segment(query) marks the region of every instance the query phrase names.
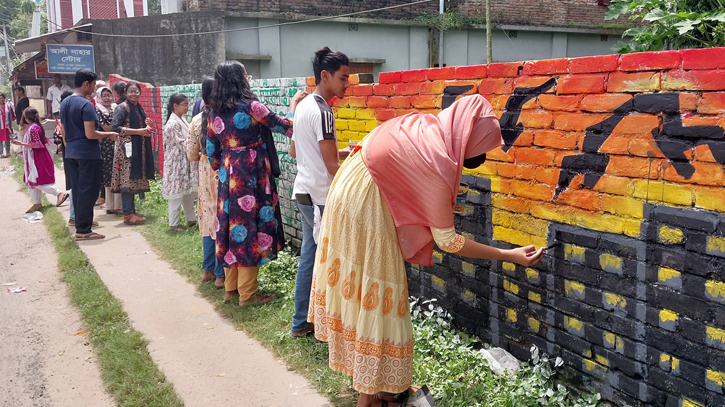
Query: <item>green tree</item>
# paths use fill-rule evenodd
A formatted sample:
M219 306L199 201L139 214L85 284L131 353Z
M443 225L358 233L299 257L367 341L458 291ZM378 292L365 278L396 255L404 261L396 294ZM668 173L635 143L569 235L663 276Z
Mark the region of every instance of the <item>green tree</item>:
M612 50L622 53L671 49L698 48L725 46L725 0L612 0L605 20L614 20L623 15L628 15L629 19L641 23L636 26L627 30L623 34L623 38L629 41L622 41L614 46Z

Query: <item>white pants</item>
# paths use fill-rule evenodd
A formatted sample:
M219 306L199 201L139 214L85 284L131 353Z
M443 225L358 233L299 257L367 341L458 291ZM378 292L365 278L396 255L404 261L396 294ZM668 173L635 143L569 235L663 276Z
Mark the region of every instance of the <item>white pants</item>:
M40 185L33 187L28 186L30 196L33 204L41 204L42 192L50 194L57 197L62 191L58 190L54 184L46 184L44 185Z
M196 221L195 207L194 202L197 197L197 192L193 192L178 198L170 199L168 201L169 226L174 227L179 225L180 217L180 212L182 205L184 210L185 216L187 222Z
M111 187L105 187L105 200L106 210L121 210L122 206L121 193L111 193Z

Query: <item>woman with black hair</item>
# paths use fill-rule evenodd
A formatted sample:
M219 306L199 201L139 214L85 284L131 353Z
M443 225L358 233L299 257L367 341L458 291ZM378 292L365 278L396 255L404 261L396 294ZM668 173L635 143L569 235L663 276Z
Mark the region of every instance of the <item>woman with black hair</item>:
M31 213L42 208L41 199L43 192L57 196L56 206L59 206L68 199L69 193L57 189L55 185L55 166L46 146L49 142L45 136L37 109L29 107L24 110L21 123L26 126L22 142L13 140L13 144L23 146L24 174L23 180L28 187L33 204L25 213Z
M300 91L291 100L288 117L279 117L256 99L250 88L244 66L236 61L226 61L217 66L211 100L211 111L208 117L208 137L206 148L213 169L219 171L218 201L216 209L218 224L216 235L216 246L217 260L224 265L226 293L224 300L229 301L235 292L239 292L239 305L243 306L249 303L267 303L275 297L257 295L257 274L260 266L275 258L277 253L284 245L284 236L277 192L271 172L268 150L261 131L265 127L276 133L292 136L292 114L305 93Z
M180 212L182 205L188 227L195 226L196 220L194 205L198 188L198 163L189 161L186 155L186 144L189 137L189 123L182 117L189 111L189 101L186 95L179 93L175 93L170 97L167 107L166 124L163 133L164 159L163 168L163 180L162 195L168 202L169 227L171 231L182 232L186 230L180 223Z
M201 98L203 102L201 112L194 116L190 125L190 135L187 144L187 158L193 162L198 162L199 174L199 180L197 205L199 230L202 238L203 254L203 274L202 281L209 281L216 277L215 283L216 289L223 289L225 277L222 264L216 260L215 252L217 191L218 187L218 172L211 168L206 151L206 142L208 134L208 125L207 120L210 109L209 105L211 93L214 82L214 78L207 78L202 82Z
M124 223L134 225L143 223L146 218L135 212L135 194L150 191L149 181L155 177L155 169L151 141L152 121L147 116L139 101L141 93L141 87L137 82L131 81L126 86L126 99L115 108L111 127L113 132L120 133L115 145L112 179L112 192L121 194Z
M126 100L126 92L127 82L119 80L113 83L112 87L113 97L116 99L113 105L113 109L115 110L115 108Z

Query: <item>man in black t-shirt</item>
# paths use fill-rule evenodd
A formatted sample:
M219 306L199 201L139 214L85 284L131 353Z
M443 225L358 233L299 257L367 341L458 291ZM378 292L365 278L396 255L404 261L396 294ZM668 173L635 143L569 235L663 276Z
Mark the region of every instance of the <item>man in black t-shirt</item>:
M17 123L19 126L21 121L23 112L29 105L29 100L25 94L24 88L20 86L16 86L14 89L15 96L17 101L15 107L15 113Z
M98 118L94 107L87 97L95 92L96 74L88 69L81 69L75 73L75 93L63 100L60 109L60 117L65 145L65 170L69 172L71 180L72 198L75 211L76 240L88 240L103 239L105 236L91 231L93 220L93 208L100 190L102 167L102 160L99 140L103 138L117 139L118 134L113 132L98 132Z

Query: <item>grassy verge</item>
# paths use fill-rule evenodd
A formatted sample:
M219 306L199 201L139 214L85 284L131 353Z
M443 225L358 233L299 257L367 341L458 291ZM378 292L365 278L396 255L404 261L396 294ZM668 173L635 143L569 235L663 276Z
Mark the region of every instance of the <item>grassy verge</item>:
M232 303L222 304L223 291L215 289L212 283L201 283L202 248L197 228L181 233L169 233L167 223L167 202L161 198L160 184L157 180L139 209L149 220L142 228L142 233L161 256L190 281L206 299L213 303L220 314L233 321L236 327L248 333L286 362L289 368L303 374L324 395L339 407L351 407L355 405L357 397L351 386L351 378L331 371L328 366L328 349L326 344L317 343L309 337L295 340L289 337L291 319L294 309L294 282L298 258L286 252L260 270L259 289L263 292L276 294L277 299L267 306L241 308ZM544 355L533 357L531 363L525 363L515 376L498 376L494 374L479 351L483 345L474 338L459 335L450 323L451 316L431 302L420 303L415 299L412 304L415 343L414 384L429 384L439 407L513 406L520 407L595 407L599 401L598 394L579 397L571 395L564 386L555 384L555 365L560 365L560 360L555 363Z
M262 292L275 294L277 298L270 305L240 308L234 301L223 305L222 298L225 291L216 289L212 283L202 283L202 252L201 239L197 227L182 233L172 233L168 231L167 202L161 197L160 182L152 182L152 191L146 194L146 201L137 206L139 212L149 219L141 229L144 235L161 257L170 262L172 266L190 282L196 286L199 293L214 305L219 313L233 322L236 328L244 331L256 339L273 352L275 356L284 360L289 368L303 375L325 396L338 407L351 407L355 405L357 397L351 386L351 381L349 377L331 371L328 366L328 349L326 344L316 342L310 337L294 339L289 336L291 319L294 309L294 284L297 262L296 257L286 252L280 255L278 260L261 269L259 277L259 288Z
M68 285L71 302L79 310L82 322L87 332L97 357L102 379L107 390L119 406L154 406L163 407L184 405L172 386L154 363L147 350L147 342L140 333L132 327L120 301L112 295L95 271L85 255L71 238L62 215L43 198L45 207L43 211L45 223L51 235L53 243L58 254L58 265L62 275L62 280ZM21 190L25 190L22 180L23 167L20 159L14 157L15 177L21 185Z

